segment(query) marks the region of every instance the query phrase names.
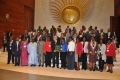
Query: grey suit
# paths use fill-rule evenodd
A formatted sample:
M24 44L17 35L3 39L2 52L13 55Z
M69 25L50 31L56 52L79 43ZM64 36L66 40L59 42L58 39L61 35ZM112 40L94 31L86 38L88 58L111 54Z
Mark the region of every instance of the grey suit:
M44 53L43 55L44 51L44 41L38 41L37 45L38 43L37 47L38 55L38 59L39 65L44 65Z

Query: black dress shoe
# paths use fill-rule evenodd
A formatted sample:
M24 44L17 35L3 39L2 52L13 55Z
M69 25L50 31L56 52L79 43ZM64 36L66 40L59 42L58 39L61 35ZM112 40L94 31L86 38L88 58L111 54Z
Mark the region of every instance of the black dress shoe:
M92 71L92 69L89 70Z
M53 69L55 66L52 66Z
M44 65L41 66L44 67Z
M95 71L95 69L92 70Z
M107 70L107 72L110 72L110 70Z
M66 69L66 67L63 68Z
M40 67L42 65L37 65Z
M44 66L47 67L47 66L48 65Z
M13 66L18 66L16 64Z
M58 65L57 68L59 68Z
M62 67L59 68L62 69Z
M6 63L9 64L11 63Z
M111 73L113 73L112 69L110 72Z
M103 72L103 70L100 70L100 72Z

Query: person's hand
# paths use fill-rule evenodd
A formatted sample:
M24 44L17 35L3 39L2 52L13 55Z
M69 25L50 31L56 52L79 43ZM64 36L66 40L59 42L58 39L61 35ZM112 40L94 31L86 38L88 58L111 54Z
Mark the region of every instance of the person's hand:
M56 50L53 51L56 52Z
M70 54L71 57L72 53L72 51Z
M46 53L43 54L46 55Z
M81 55L78 56L81 57Z
M60 52L63 52L61 49Z
M88 56L88 53L85 55Z

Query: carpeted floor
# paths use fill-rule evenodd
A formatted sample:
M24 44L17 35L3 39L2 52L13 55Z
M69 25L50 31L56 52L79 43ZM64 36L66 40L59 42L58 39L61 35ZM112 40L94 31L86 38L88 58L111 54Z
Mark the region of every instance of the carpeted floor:
M82 79L68 78L54 77L49 76L45 76L30 74L17 72L6 70L0 69L0 80L94 80L92 79ZM96 78L95 80L97 80Z

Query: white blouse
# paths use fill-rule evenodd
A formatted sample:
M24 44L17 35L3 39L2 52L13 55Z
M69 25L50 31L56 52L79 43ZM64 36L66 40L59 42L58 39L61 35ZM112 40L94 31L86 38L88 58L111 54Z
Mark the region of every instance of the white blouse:
M69 41L68 47L68 51L71 51L69 52L74 51L75 51L75 44L72 40L70 43Z
M61 36L61 32L57 32L56 35L56 36L60 38Z

